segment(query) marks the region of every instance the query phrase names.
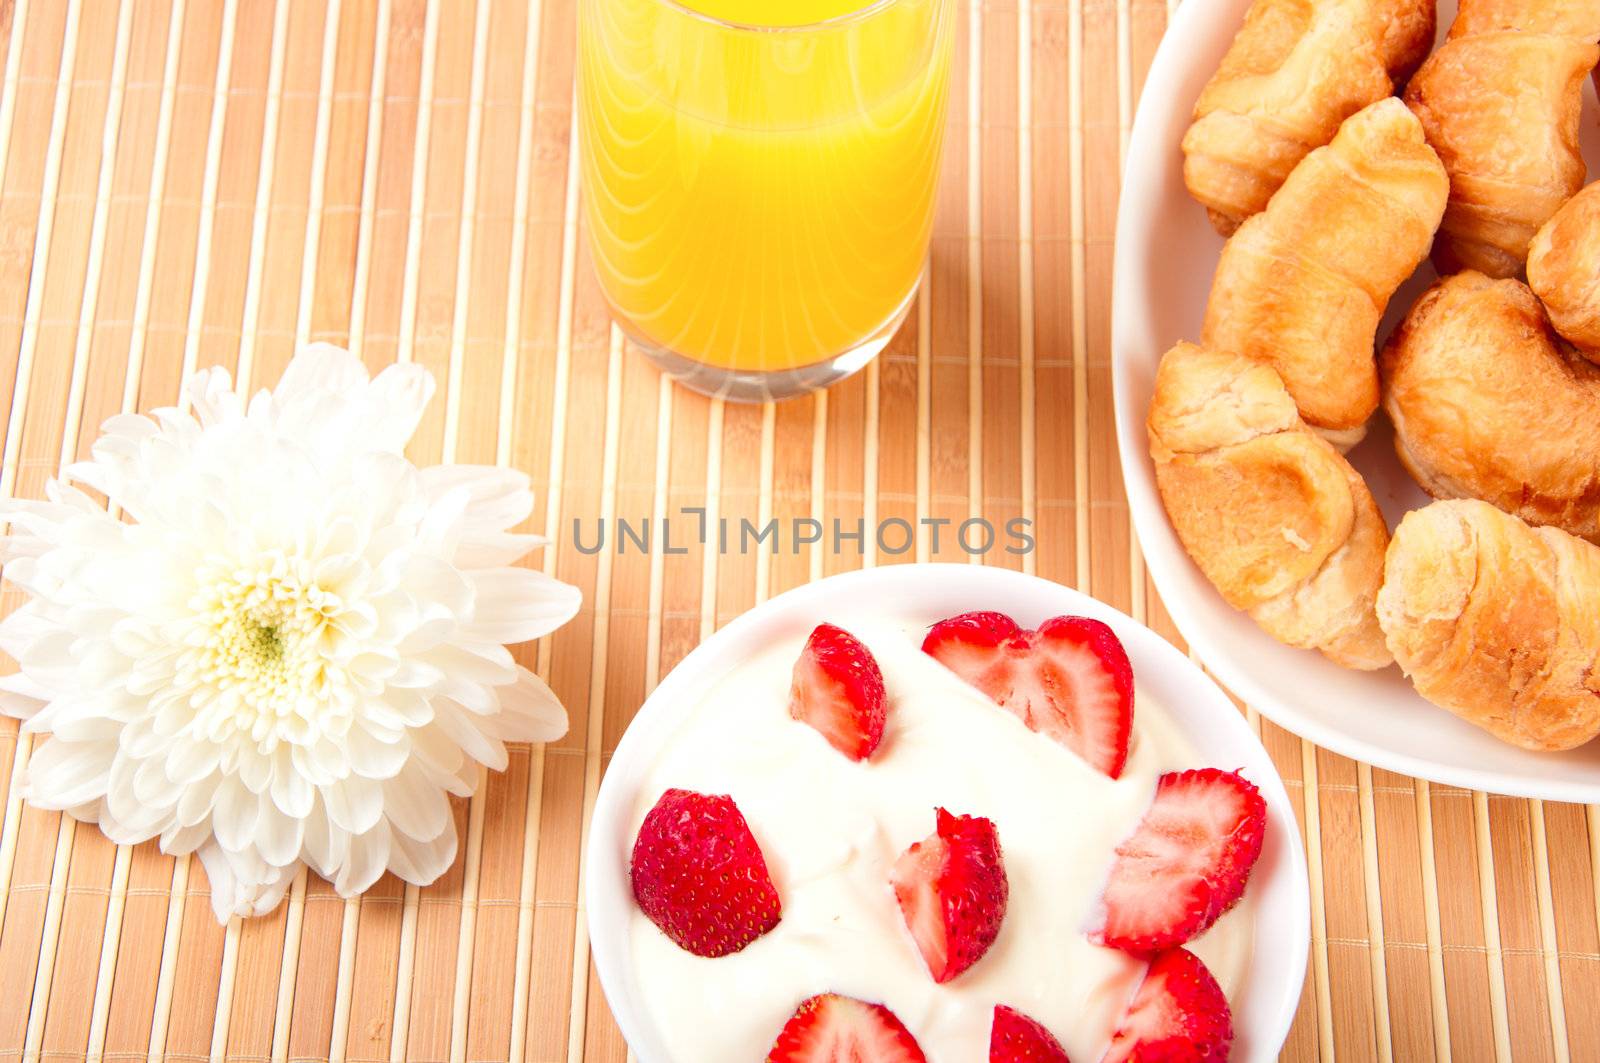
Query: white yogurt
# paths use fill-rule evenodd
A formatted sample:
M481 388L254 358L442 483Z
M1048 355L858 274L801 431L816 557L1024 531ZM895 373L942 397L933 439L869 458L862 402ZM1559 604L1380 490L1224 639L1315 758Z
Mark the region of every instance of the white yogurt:
M890 701L884 739L868 763L854 763L786 712L790 680L804 637L773 646L723 677L664 745L642 783L632 833L666 788L732 795L763 850L784 908L776 928L737 954L712 960L694 956L674 944L634 907L629 939L637 983L672 1063L746 1063L763 1057L800 1000L827 991L884 1003L907 1025L932 1063L963 1063L986 1058L992 1010L1000 1002L1033 1017L1052 1031L1073 1060L1097 1061L1143 972L1143 964L1085 937L1117 843L1136 827L1163 772L1203 766L1157 705L1136 685L1133 745L1123 777L1110 781L1054 741L1040 737L919 650L926 624L848 618L844 626L868 645L882 669ZM907 846L933 832L935 806L995 821L1011 891L997 942L977 964L942 987L929 977L888 885L890 868ZM1231 998L1249 962L1253 920L1247 899L1194 946Z

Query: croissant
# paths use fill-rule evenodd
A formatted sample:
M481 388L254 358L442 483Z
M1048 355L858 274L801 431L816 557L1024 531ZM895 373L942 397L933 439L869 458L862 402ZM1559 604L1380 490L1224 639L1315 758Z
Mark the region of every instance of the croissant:
M1240 353L1273 366L1294 398L1303 419L1342 445L1354 445L1379 402L1379 383L1374 356L1374 336L1390 297L1426 256L1445 206L1449 181L1437 157L1424 140L1421 125L1399 100L1389 97L1348 118L1330 144L1311 153L1295 170L1264 212L1248 220L1224 247L1205 313L1202 341L1209 348Z
M1587 187L1567 203L1537 233L1530 248L1527 270L1530 287L1543 303L1553 327L1588 359L1600 364L1600 181Z
M1593 604L1600 587L1600 548L1552 528L1535 529L1481 501L1439 501L1405 516L1387 552L1384 582L1376 612L1396 659L1424 697L1512 744L1534 750L1570 750L1600 734L1600 612Z
M1600 369L1561 348L1552 334L1537 300L1524 284L1468 272L1438 283L1416 303L1381 355L1386 410L1394 424L1396 448L1402 462L1423 487L1438 498L1480 498L1535 525L1549 525L1600 542L1600 377Z
M1583 81L1600 60L1600 4L1592 0L1463 0L1447 40L1425 63L1408 85L1404 98L1419 117L1451 176L1451 198L1434 255L1441 274L1470 268L1498 278L1520 275L1534 234L1583 185L1585 170L1578 143Z
M1218 231L1229 236L1243 220L1265 209L1269 200L1305 154L1329 142L1346 117L1391 93L1422 60L1435 39L1435 0L1255 0L1223 61L1197 101L1193 122L1183 141L1185 181L1192 195L1207 208Z
M1216 353L1182 342L1163 356L1146 425L1159 493L1184 548L1229 604L1246 612L1273 637L1294 647L1317 649L1335 662L1350 668L1378 669L1392 661L1374 613L1388 533L1384 520L1360 476L1329 443L1303 424L1287 391L1273 369L1237 355Z

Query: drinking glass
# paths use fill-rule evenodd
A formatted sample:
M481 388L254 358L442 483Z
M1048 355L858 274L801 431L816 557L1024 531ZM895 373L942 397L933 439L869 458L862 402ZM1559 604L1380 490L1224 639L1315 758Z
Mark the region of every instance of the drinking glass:
M913 302L928 248L942 144L954 26L954 0L877 0L862 8L837 0L580 0L578 98L583 198L591 256L614 318L628 336L674 377L700 392L751 401L781 398L829 385L862 367L887 344Z

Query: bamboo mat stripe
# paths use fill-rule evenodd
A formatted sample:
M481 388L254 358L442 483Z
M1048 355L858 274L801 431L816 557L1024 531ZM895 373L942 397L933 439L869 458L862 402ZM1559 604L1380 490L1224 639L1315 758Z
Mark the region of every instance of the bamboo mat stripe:
M583 245L575 158L573 0L283 0L0 0L0 419L0 493L33 497L113 413L173 404L190 372L217 363L256 387L273 383L298 343L345 342L372 367L412 359L433 371L441 390L417 434L416 458L506 464L531 474L548 545L530 563L585 590L585 607L572 625L516 654L559 693L572 712L571 734L547 747L522 748L455 812L461 852L444 879L421 890L387 879L350 901L313 876L298 878L276 913L216 925L203 869L24 805L20 786L35 740L0 723L6 802L0 825L0 1060L513 1060L546 1063L629 1059L593 973L581 900L586 823L612 750L640 701L697 642L753 604L823 574L904 560L971 560L947 530L968 517L1031 519L1037 551L984 558L1081 587L1180 640L1146 575L1121 492L1110 413L1109 310L1116 187L1144 77L1174 0L967 0L962 4L945 172L924 284L904 330L865 372L822 395L753 408L706 400L664 382L610 324ZM1594 809L1506 799L1414 781L1328 754L1241 707L1289 783L1313 875L1313 960L1285 1060L1600 1060L1600 817ZM906 521L920 531L910 551L719 553L714 533L722 520ZM684 507L702 507L714 542L677 554L570 550L574 520L685 521Z

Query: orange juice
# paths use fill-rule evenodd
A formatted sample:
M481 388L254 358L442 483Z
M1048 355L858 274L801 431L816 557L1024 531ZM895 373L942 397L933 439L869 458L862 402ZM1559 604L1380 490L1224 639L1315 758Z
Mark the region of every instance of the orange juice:
M692 0L694 11L667 0L583 0L580 13L579 104L585 211L597 276L620 324L647 346L702 366L738 372L777 372L826 363L856 350L897 325L915 289L927 250L943 130L952 34L952 0L883 0L863 10L845 0Z

